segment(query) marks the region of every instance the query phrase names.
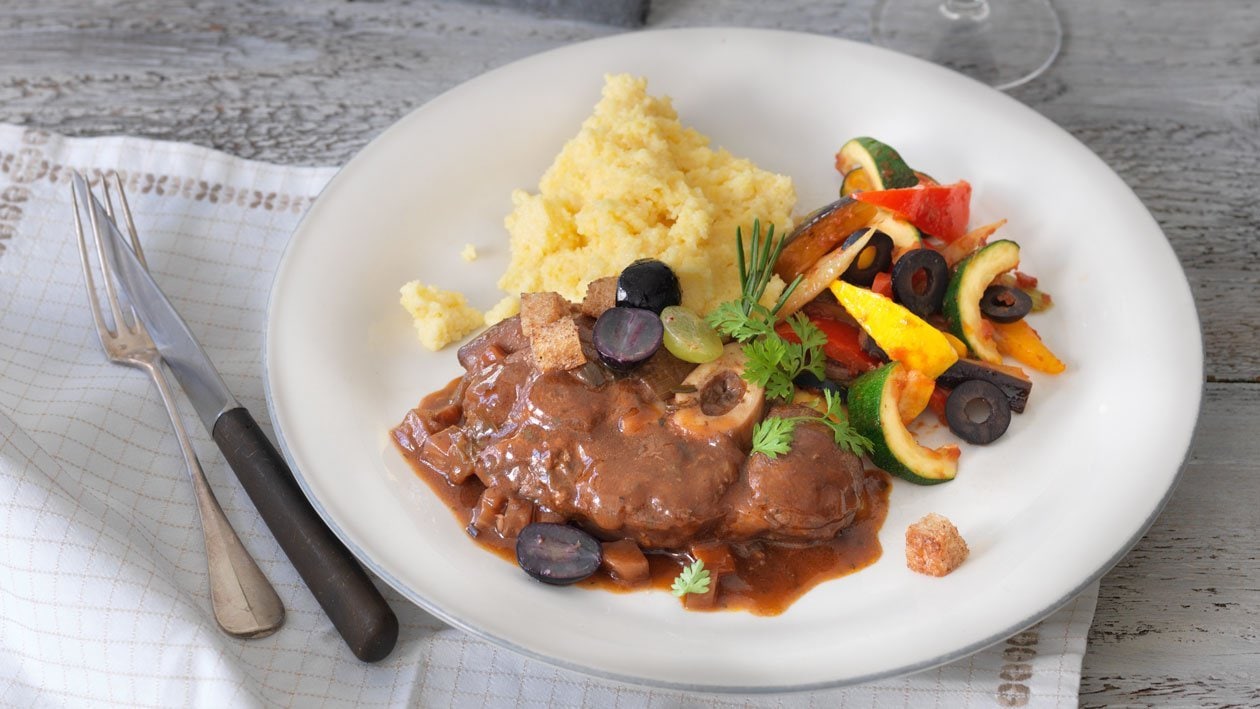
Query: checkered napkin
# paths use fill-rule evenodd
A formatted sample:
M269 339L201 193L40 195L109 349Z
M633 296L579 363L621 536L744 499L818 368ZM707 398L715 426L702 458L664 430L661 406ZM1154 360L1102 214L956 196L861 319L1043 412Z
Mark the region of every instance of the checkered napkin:
M691 694L601 680L528 659L446 626L390 590L386 595L402 620L399 646L387 660L370 666L354 660L282 553L189 407L182 408L212 486L239 534L283 599L289 618L279 633L261 640L234 640L219 632L211 615L203 548L192 489L164 410L145 375L106 363L89 316L73 234L68 182L70 170L118 170L125 180L154 274L216 362L230 388L266 427L261 356L268 290L286 241L334 169L263 165L194 146L125 138L67 139L36 130L0 125L0 706L89 705L159 706L346 705L604 707L759 706L1076 706L1081 661L1098 591L1095 586L1043 623L972 657L906 678L813 693L748 696Z

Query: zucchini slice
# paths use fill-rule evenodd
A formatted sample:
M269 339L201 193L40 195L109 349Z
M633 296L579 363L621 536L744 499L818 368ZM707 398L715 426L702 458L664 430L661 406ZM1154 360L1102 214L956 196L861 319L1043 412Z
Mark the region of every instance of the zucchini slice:
M841 187L840 197L847 197L857 192L869 190L873 189L871 182L867 177L865 169L861 167L856 167L845 174Z
M960 452L958 446L948 444L936 449L929 449L919 444L903 422L899 409L899 402L906 387L907 371L899 362L891 362L882 367L862 375L851 384L848 395L849 418L856 430L873 442L873 448L869 457L877 465L888 472L916 484L931 485L946 482L956 477Z
M894 246L893 255L894 262L907 252L922 247L921 232L909 222L884 209L879 209L876 217L871 224L891 238Z
M858 167L865 171L865 179L870 185L868 189L879 190L912 187L919 183L919 178L915 173L904 161L895 149L879 141L869 137L858 137L850 140L843 145L837 155L837 165L847 175Z
M1020 249L1018 243L1008 240L999 240L988 245L962 260L958 265L947 289L944 302L943 311L952 332L966 343L969 349L982 361L999 365L1003 360L993 335L993 325L982 317L979 304L980 299L988 285L1001 274L1017 267L1019 263Z

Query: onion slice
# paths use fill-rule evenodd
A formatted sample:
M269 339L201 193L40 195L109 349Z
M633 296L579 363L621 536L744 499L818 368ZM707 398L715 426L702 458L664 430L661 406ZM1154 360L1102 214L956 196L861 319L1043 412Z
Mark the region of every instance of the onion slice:
M824 256L805 272L801 281L776 315L780 319L785 318L796 312L823 292L848 269L870 240L876 229L871 227L847 247L836 249Z

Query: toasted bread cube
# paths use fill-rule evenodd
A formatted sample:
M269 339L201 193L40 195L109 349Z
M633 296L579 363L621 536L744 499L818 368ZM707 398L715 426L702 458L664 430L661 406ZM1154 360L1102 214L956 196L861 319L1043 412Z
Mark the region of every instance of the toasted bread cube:
M588 284L585 296L579 307L580 312L593 318L598 318L602 313L616 306L616 294L618 277L614 276L609 276L592 281Z
M569 370L579 367L587 362L583 351L578 329L572 318L566 317L542 327L531 336L532 349L536 365L540 369L547 372Z
M612 542L606 542L602 544L602 566L614 580L627 585L634 586L643 584L650 580L650 569L648 560L637 544L632 540L624 539Z
M520 319L522 331L527 337L532 337L544 327L567 317L570 312L570 304L563 296L554 292L538 292L536 293L522 293L520 299Z
M934 513L930 513L909 527L906 532L906 557L907 565L911 570L928 575L940 577L947 575L963 563L969 554L967 545L955 526L947 518Z

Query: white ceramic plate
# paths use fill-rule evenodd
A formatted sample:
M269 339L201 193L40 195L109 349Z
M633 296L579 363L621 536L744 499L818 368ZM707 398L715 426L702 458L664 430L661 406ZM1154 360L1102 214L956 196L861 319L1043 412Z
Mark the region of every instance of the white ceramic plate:
M605 676L679 687L748 691L846 684L926 668L976 651L1046 616L1111 567L1146 531L1174 487L1200 406L1202 368L1199 326L1187 282L1160 229L1127 186L1092 153L1048 120L998 92L932 65L868 46L811 35L737 28L631 33L551 51L486 74L442 95L397 123L355 157L328 186L290 243L272 289L266 355L270 410L299 481L324 518L368 567L413 601L448 622L528 655ZM398 286L411 278L466 292L474 304L486 309L501 297L493 285L506 265L505 217L512 188L536 188L540 175L597 102L605 71L648 76L651 93L671 95L683 120L733 152L796 179L801 212L833 200L839 184L831 158L844 138L869 133L897 147L915 167L946 181L965 177L974 187L973 224L1008 217L1004 235L1021 242L1024 268L1040 277L1057 304L1035 324L1070 368L1061 378L1037 377L1029 408L992 447L965 446L958 480L926 489L897 481L881 539L884 557L871 568L813 589L780 617L684 612L668 593L616 594L546 587L476 546L395 451L386 434L420 398L460 374L453 347L435 355L421 349L397 300ZM971 559L944 580L915 575L904 566L903 531L930 510L951 517L971 545ZM470 265L457 256L464 243L475 244L483 257Z

